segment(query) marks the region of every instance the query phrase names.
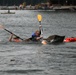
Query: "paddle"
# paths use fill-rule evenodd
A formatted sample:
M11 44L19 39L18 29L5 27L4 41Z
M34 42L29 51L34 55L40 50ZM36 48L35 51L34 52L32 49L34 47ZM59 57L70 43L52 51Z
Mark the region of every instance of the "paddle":
M43 34L43 29L41 28L42 26L41 25L42 17L39 13L37 16L39 22L39 26L41 31L42 36ZM42 39L41 43L44 45L48 44L47 43L46 40Z
M1 28L8 32L21 39L21 40L25 40L21 38L12 32L7 29L2 25L0 25L0 29Z
M39 22L39 27L42 29L40 29L42 33L40 34L43 34L43 29L40 27L42 27L41 24L42 19L42 15L38 14L37 17L37 18Z
M42 17L39 13L37 16L40 26L41 25Z

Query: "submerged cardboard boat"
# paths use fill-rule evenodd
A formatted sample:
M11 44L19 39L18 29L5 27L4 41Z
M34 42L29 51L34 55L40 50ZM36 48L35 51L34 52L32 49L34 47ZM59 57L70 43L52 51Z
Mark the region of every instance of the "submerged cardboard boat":
M43 39L39 41L31 41L29 38L19 42L14 41L16 42L12 41L13 42L6 42L4 41L5 42L0 42L0 44L6 44L4 45L11 44L23 44L24 45L29 44L40 45L53 44L58 45L64 43L64 40L65 36L53 35L51 36L50 36L47 38ZM41 42L45 40L47 43L44 42L44 43Z
M37 44L37 43L48 44L59 44L64 42L64 40L65 36L55 35L51 35L53 36L49 36L48 38L45 38L39 41L31 41L29 38L25 40L25 43L33 43ZM45 42L46 40L46 43Z
M55 44L62 43L64 40L65 36L55 35L51 35L53 36L50 36L45 40L49 43Z

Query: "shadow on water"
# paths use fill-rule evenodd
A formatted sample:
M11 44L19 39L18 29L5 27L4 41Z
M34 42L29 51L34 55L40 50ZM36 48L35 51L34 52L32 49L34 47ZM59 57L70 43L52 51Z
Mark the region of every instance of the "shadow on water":
M16 74L17 73L21 74L30 73L40 72L44 70L36 69L31 69L23 70L19 70L15 69L17 70L12 70L0 71L0 72L9 73L13 74L14 72Z

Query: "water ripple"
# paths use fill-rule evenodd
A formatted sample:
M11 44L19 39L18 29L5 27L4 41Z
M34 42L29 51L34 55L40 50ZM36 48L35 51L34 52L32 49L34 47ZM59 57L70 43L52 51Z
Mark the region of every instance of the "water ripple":
M26 70L12 70L0 71L0 72L13 73L17 73L21 74L30 73L35 72L33 73L37 72L44 71L40 69L28 69Z

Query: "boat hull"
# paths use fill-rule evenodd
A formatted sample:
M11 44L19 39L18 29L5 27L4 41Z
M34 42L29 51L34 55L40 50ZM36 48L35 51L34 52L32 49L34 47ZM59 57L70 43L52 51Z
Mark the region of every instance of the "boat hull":
M47 43L48 44L58 44L63 43L65 36L53 35L52 35L47 38L43 39L39 41L31 41L29 38L24 41L27 43L38 43L45 44L45 42L43 43L41 42L45 40Z
M62 43L64 40L65 36L55 35L51 35L53 36L49 36L46 40L47 42L55 44L58 43Z

